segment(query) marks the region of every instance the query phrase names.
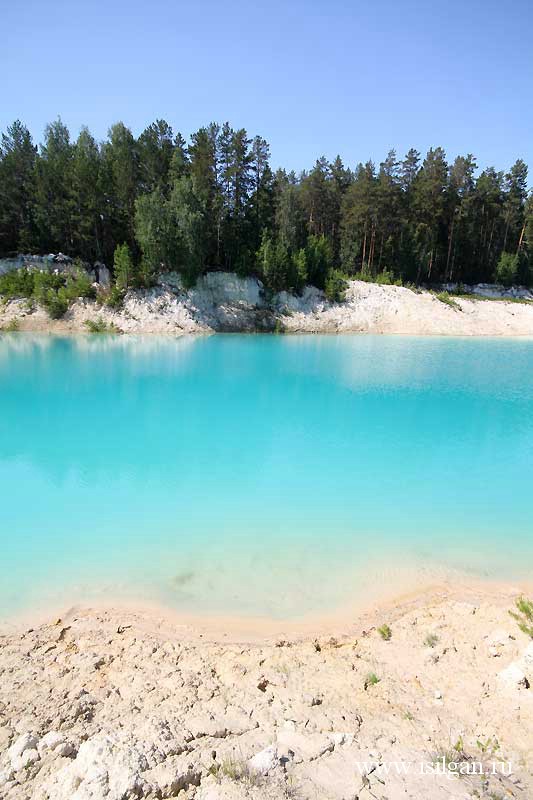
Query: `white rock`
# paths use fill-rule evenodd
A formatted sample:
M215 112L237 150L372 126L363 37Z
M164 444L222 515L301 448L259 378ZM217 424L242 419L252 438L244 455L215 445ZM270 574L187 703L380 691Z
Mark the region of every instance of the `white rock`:
M35 748L25 749L17 761L17 769L25 768L38 761L40 757L38 752ZM12 762L14 765L15 766L14 762Z
M196 796L197 800L226 800L227 796L222 787L212 786L202 786L199 790Z
M181 756L167 758L161 763L143 773L143 780L145 784L150 786L154 795L165 797L173 797L177 795L182 791L188 789L190 785L199 785L202 772L196 770L193 761L188 754Z
M125 797L140 795L142 783L140 772L147 768L146 758L134 748L115 742L110 737L99 735L82 743L75 759L69 764L52 775L42 786L34 800L121 800Z
M281 730L277 739L277 747L279 752L284 755L294 754L294 759L297 764L303 761L313 761L323 755L324 753L333 751L335 744L331 735L327 735L319 733L297 732L293 732L286 730Z
M511 639L510 634L506 631L502 629L495 629L487 638L487 643L489 647L503 647L508 644Z
M16 770L20 769L39 758L36 748L38 741L38 737L31 733L27 732L20 735L11 747L9 748L8 753L12 767ZM31 755L26 757L24 755L25 751L30 751Z
M254 770L262 774L266 774L278 764L278 759L277 748L273 745L271 745L254 755L248 762L250 767Z
M533 668L533 641L528 644L528 645L522 655L523 660L525 665L529 668Z
M438 700L442 700L443 696L441 691L437 690L436 690L434 694L435 699Z
M75 753L75 747L69 742L63 742L63 743L54 748L53 751L54 755L62 757L69 757Z
M508 645L512 640L511 635L506 631L502 629L496 629L488 636L486 638L489 656L494 657L499 657L501 656L506 645Z
M6 768L0 771L0 788L4 787L8 783L14 778L14 770L11 768Z
M8 749L8 745L11 739L12 733L11 729L7 726L0 726L0 752L4 752Z
M283 291L274 296L273 301L274 307L282 311L288 311L294 313L302 313L306 314L315 313L323 310L326 305L325 296L320 290L313 286L305 286L301 295L296 295Z
M240 277L233 273L219 272L208 272L198 280L196 287L189 293L201 302L209 301L216 306L226 303L241 304L257 308L262 305L262 294L263 284L257 279L250 277Z
M65 739L64 735L56 731L48 731L40 740L37 745L37 749L40 754L48 750L54 750L64 743Z
M521 689L524 688L528 688L529 684L526 676L519 662L513 662L506 668L499 673L498 672L498 677L502 683L508 686Z

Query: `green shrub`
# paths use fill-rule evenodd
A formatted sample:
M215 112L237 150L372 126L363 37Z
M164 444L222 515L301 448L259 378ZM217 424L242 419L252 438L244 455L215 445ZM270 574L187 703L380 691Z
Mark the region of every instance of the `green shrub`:
M424 640L424 645L430 648L434 648L437 644L439 642L439 638L437 634L433 633L428 633Z
M136 284L137 278L137 271L134 266L130 250L127 244L123 243L116 246L114 253L114 273L116 286L121 289L125 290Z
M59 319L63 317L67 311L69 306L69 302L68 298L65 294L64 289L57 292L50 288L40 295L39 301L52 319Z
M330 302L343 302L345 299L345 292L347 288L347 282L343 273L335 269L329 272L326 278L324 290L327 298Z
M403 282L401 278L395 278L392 270L384 269L375 276L366 271L357 273L353 276L355 280L363 281L369 283L375 283L379 285L386 285L403 286Z
M374 282L374 278L371 274L364 271L360 271L356 273L355 273L353 277L354 281L355 280L371 283L369 282Z
M124 290L115 285L111 288L107 294L104 299L104 303L108 306L116 310L122 308L124 300L125 294Z
M96 334L107 333L114 333L118 332L117 327L112 323L108 323L100 317L99 317L94 320L89 319L84 322L84 324L90 333Z
M501 255L496 268L495 277L496 281L508 287L513 285L516 280L519 266L519 260L517 255L507 252L503 252Z
M215 770L210 774L224 776L235 782L242 782L254 787L261 783L261 777L260 773L250 767L249 763L244 759L230 755L223 759L221 763L215 766Z
M69 301L74 301L81 297L93 299L96 297L96 291L91 280L85 271L79 270L74 276L70 277L66 280L65 289L66 295Z
M457 310L461 310L460 306L446 290L442 292L438 293L435 296L439 301Z
M143 258L139 266L139 288L144 288L148 289L156 285L157 283L155 271L151 264L147 260Z
M56 292L65 286L65 276L53 273L36 271L38 272L34 272L34 283L33 296L38 302L42 302L42 298L50 291Z
M14 270L6 273L0 276L0 295L9 298L29 298L33 295L34 289L34 279L35 273L24 268L22 269Z
M375 279L375 282L380 285L392 285L394 281L394 276L393 272L385 269L377 275Z
M385 623L382 626L378 627L378 632L383 640L388 641L391 639L392 635L392 631L389 625Z
M517 621L519 629L524 633L531 638L533 638L533 601L520 597L516 602L516 608L518 612L512 611L509 612L512 617Z
M69 276L46 271L32 271L25 269L15 270L0 276L0 294L7 298L26 298L28 302L28 310L33 311L35 301L40 303L53 319L61 318L66 312L71 302L81 297L94 298L97 294L89 276L83 269L81 263L74 275Z
M365 691L369 686L377 685L380 681L380 678L377 676L375 672L369 672L366 676L364 682L364 687Z

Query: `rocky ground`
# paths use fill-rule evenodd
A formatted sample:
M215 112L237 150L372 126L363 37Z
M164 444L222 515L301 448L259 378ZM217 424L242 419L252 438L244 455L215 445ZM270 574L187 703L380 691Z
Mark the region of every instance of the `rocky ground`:
M6 800L117 800L178 797L199 800L238 800L242 798L376 799L531 798L533 792L533 647L508 614L516 592L488 589L438 591L416 601L363 614L341 633L296 637L288 632L271 640L255 642L226 631L222 619L216 635L150 613L121 610L72 609L60 618L34 628L12 626L0 636L0 796ZM464 769L489 770L491 775L451 775L456 761ZM376 628L388 622L392 636L386 641Z
M307 286L300 297L283 292L268 298L259 280L252 278L240 278L231 273L211 272L202 277L194 289L184 290L178 275L170 273L162 277L160 285L148 291L128 293L122 309L116 310L89 300L75 302L62 320L50 320L45 311L37 306L29 309L27 301L15 300L0 307L0 327L8 328L14 324L19 330L48 331L57 333L86 332L86 321L100 319L124 333L205 333L223 331L349 332L410 334L506 336L533 335L533 302L455 298L450 306L428 291L416 292L408 288L378 285L357 281L350 281L344 303L329 303L318 289Z

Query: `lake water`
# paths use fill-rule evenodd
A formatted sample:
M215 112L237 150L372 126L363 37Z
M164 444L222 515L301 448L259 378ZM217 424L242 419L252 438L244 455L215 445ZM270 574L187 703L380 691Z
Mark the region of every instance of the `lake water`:
M424 584L448 574L507 579L529 579L533 574L533 341L371 336L271 336L220 335L196 338L85 336L61 338L12 333L0 337L0 529L1 552L0 616L72 601L118 599L159 603L186 612L263 615L279 618L321 613L374 597L390 589Z

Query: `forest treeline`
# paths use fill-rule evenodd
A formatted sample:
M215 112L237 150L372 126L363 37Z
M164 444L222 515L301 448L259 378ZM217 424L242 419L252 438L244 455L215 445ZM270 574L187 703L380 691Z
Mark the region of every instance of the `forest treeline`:
M85 127L74 141L60 118L46 127L43 143L37 148L27 128L17 120L2 134L0 148L0 254L63 252L87 260L112 264L117 250L125 284L147 284L159 270L177 269L191 282L206 269L218 268L260 276L271 290L299 289L307 282L324 289L329 277L342 273L419 283L499 281L533 283L533 200L528 194L526 163L518 159L506 174L491 167L479 171L473 155L460 156L449 164L441 147L431 148L424 158L413 148L401 159L393 149L379 166L369 161L347 168L339 157L332 162L320 157L310 170L299 173L271 169L269 145L261 136L250 138L245 130L213 123L191 135L189 143L164 120L155 121L136 138L122 122L111 126L107 139L99 144Z

